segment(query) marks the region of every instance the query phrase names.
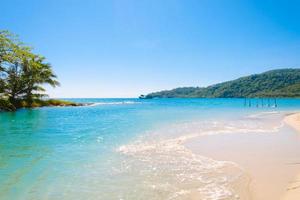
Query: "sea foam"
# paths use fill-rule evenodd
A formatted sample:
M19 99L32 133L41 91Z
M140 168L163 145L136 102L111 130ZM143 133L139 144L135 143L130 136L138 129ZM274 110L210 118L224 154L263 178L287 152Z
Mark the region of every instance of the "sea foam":
M197 121L171 125L167 128L158 130L148 134L148 137L142 138L130 144L120 146L117 151L125 156L123 163L124 167L122 173L133 174L143 180L138 186L141 191L148 191L151 195L146 199L193 199L218 200L247 199L249 195L245 195L249 190L248 186L250 179L243 169L235 163L227 161L219 161L203 156L194 153L185 147L185 142L194 138L203 136L219 134L250 133L269 133L278 131L282 127L282 123L273 123L273 120L261 120L262 116L268 116L272 113L268 113L267 115L263 114L256 116L246 117L242 119L233 121Z
M101 102L91 103L90 106L96 106L111 105L123 105L134 104L138 104L141 102L131 101L119 101L117 102Z

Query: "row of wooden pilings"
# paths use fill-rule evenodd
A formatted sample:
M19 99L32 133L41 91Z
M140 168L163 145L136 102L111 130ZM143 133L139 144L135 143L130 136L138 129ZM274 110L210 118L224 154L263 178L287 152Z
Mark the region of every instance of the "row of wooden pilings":
M276 107L278 106L276 98L244 98L244 106L247 107Z

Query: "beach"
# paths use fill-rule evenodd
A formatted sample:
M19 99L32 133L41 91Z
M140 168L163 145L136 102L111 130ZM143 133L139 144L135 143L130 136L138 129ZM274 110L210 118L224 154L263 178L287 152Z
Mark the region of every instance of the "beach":
M293 178L288 185L286 194L284 196L283 200L299 200L300 198L300 168L299 171L298 175ZM300 113L293 113L295 114L291 114L285 117L284 122L285 120L285 123L292 127L300 133ZM300 167L300 162L294 163Z
M285 123L292 127L299 132L300 132L300 113L292 113L288 115L284 118Z
M250 178L249 191L247 198L254 200L264 200L268 199L277 200L300 200L300 183L299 150L300 138L298 133L299 131L300 113L295 114L288 114L283 120L285 123L280 131L272 133L239 133L208 136L203 136L186 143L187 148L191 149L195 153L199 154L218 160L222 160L231 161L238 164ZM240 198L245 200L245 197Z

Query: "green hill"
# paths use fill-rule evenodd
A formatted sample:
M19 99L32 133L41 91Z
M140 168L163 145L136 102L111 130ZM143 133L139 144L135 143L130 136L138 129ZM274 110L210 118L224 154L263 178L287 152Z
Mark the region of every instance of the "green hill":
M235 80L220 83L206 87L183 87L174 89L151 93L142 97L147 98L222 98L245 97L300 97L300 69L279 69L265 72L260 74L256 74L239 78Z

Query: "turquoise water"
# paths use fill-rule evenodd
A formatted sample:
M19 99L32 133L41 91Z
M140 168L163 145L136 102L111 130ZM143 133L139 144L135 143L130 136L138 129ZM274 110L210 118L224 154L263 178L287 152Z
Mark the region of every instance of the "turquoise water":
M225 188L228 184L218 180L234 173L229 170L220 171L220 169L231 167L229 163L224 163L201 157L196 158L180 146L173 146L174 138L181 137L179 143L184 140L186 135L200 133L214 134L230 131L235 127L240 132L250 129L253 131L274 129L275 123L270 123L273 119L260 124L259 120L248 119L242 120L247 116L254 116L260 113L283 113L300 110L300 99L277 99L278 107L272 107L274 101L270 101L271 107L267 107L266 102L262 108L261 103L256 107L257 100L252 100L252 107L244 106L244 99L153 99L149 100L129 99L72 99L72 101L94 103L90 106L76 107L48 107L36 109L22 109L14 113L0 113L0 199L119 199L184 199L188 187L197 187L197 192L204 196L214 191L211 187L217 187L224 193L212 195L208 199L217 199L221 197L233 195L234 189ZM216 169L221 172L209 179ZM177 177L178 173L186 177ZM192 179L197 174L202 174L196 178ZM193 170L182 170L188 167ZM213 181L215 186L210 185Z

